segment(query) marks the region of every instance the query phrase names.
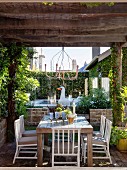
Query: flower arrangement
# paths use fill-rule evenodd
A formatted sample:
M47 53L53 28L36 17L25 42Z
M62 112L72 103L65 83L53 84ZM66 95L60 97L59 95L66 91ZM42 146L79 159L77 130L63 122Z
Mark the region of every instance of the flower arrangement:
M72 111L68 108L63 111L66 113L66 116L69 116L67 115L72 114Z
M62 111L62 108L61 107L57 107L55 110L55 111L60 112Z

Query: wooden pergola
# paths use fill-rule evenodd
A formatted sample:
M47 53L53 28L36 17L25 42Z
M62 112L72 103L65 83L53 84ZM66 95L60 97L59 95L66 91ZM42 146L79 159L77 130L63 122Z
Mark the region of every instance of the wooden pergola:
M0 1L0 42L6 45L10 42L24 43L26 46L41 47L56 47L54 46L75 47L107 47L112 46L113 42L118 43L125 44L127 40L127 3L116 3L112 6L104 5L97 7L88 8L86 5L82 5L79 2L75 3L55 3L51 6L42 4L41 2L12 2L4 3Z

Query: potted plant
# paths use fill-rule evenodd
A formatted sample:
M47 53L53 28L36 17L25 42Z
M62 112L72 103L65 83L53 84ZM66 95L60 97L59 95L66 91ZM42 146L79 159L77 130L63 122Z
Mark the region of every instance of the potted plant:
M62 115L63 106L61 104L57 104L56 109L55 107L55 112L58 112L55 114L59 115L60 118Z
M127 129L124 127L116 127L116 126L112 128L111 136L110 143L112 145L116 145L117 149L122 152L125 151L127 151Z

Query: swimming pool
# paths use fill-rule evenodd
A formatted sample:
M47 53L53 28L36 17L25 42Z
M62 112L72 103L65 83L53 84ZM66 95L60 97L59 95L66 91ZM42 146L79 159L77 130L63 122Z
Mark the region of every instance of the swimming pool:
M27 104L35 107L38 106L36 107L40 106L44 107L49 106L56 106L58 101L58 100L55 102L51 100L45 99L36 99L38 100L31 101Z

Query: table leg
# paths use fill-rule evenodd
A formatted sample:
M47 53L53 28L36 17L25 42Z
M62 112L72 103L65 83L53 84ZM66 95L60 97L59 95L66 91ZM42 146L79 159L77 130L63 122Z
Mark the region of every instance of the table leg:
M90 133L88 134L87 135L87 161L88 167L92 167L93 165L93 159L92 146L92 134Z
M42 143L42 139L43 135L40 133L38 133L37 136L37 163L38 167L41 167L43 162L43 150L42 147L43 149Z
M48 145L48 134L45 134L44 137L44 144L47 145Z

